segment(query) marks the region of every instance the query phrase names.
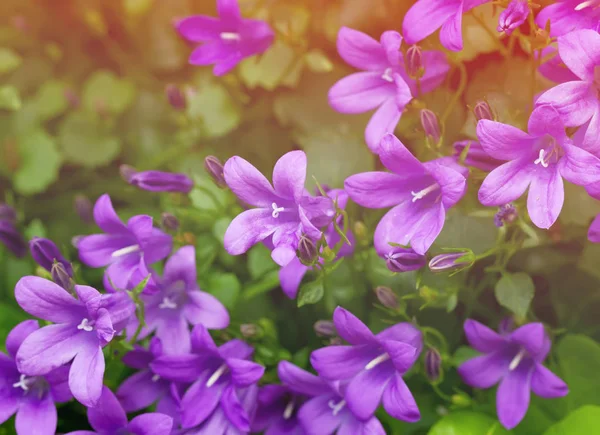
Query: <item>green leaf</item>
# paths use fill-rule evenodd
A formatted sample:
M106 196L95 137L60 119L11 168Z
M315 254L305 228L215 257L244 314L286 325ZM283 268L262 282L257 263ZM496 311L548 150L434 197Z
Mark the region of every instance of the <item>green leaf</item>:
M0 74L8 73L14 70L20 66L22 62L21 58L14 50L7 48L2 47L0 50Z
M203 87L189 99L187 108L189 117L193 120L198 120L202 122L203 131L206 136L211 137L217 137L225 135L237 127L241 120L241 113L238 106L234 102L224 86L217 83L211 82Z
M569 385L569 394L562 400L566 401L570 410L575 409L580 406L589 404L600 405L600 378L598 375L598 369L600 366L600 345L589 337L582 335L566 335L558 344L556 351L558 362L563 380Z
M4 109L14 111L20 110L22 104L20 99L19 92L17 88L13 86L2 86L0 89L0 109Z
M134 83L127 79L119 79L113 72L105 70L99 70L90 76L83 86L82 99L84 107L93 112L95 112L102 108L106 108L110 113L119 114L126 110L133 101L136 89Z
M331 61L326 54L319 49L312 49L304 55L304 59L308 67L312 72L321 73L325 72L329 72L333 69L333 65Z
M219 219L214 223L212 230L212 232L215 238L221 242L219 243L223 243L225 233L231 222L231 219L228 217L224 217Z
M271 253L267 247L262 244L257 244L248 251L248 262L247 264L250 275L254 279L258 279L270 271L277 269L277 264L271 259Z
M274 43L265 54L260 57L255 57L245 60L240 66L241 78L250 89L260 86L268 90L273 90L283 81L293 68L295 59L295 55L294 51L290 46L278 39Z
M8 334L12 329L15 326L20 322L27 319L28 316L23 310L16 306L14 306L4 302L0 302L0 312L2 312L2 316L0 319L0 343L2 343L1 348L5 350L5 344L6 338Z
M205 290L211 293L221 301L225 307L231 310L235 305L241 290L241 285L237 277L231 273L223 273L219 272L210 276Z
M497 300L500 305L510 310L520 318L525 318L534 295L535 290L533 281L529 275L521 272L515 274L505 273L496 284L495 291L495 295Z
M30 195L40 193L46 190L48 186L57 180L62 159L57 149L54 139L41 129L36 129L19 137L18 142L21 159L18 169L13 177L14 188L18 192L25 195Z
M49 80L42 85L38 91L34 99L36 111L41 120L47 120L60 115L68 108L69 103L64 95L67 88L66 84L62 82L54 80Z
M265 274L257 281L252 283L244 288L243 295L244 299L248 300L253 298L260 294L265 293L269 291L278 287L280 283L278 270L271 270Z
M121 146L121 142L119 138L112 136L93 114L86 112L81 111L70 113L62 123L59 128L59 142L65 158L73 163L88 167L95 167L105 165L109 163L119 155Z
M428 433L428 435L504 435L512 433L502 427L499 421L485 414L471 411L454 412L444 417L435 424Z
M36 219L32 220L27 227L24 232L26 239L31 239L34 237L47 237L45 228L43 223L40 219L36 218Z
M468 346L460 346L455 352L452 358L452 364L456 367L460 366L463 363L471 359L481 355L478 351Z
M572 412L565 418L548 429L543 435L591 435L598 432L600 428L600 407L589 405L588 406L584 406Z
M324 289L323 284L321 280L318 280L310 282L301 285L298 296L297 301L298 308L308 304L314 304L318 302L323 298L324 294Z

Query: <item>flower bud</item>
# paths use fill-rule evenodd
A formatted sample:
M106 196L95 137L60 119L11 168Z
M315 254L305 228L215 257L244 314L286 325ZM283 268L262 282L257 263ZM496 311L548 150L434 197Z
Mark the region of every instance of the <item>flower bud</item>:
M69 276L73 276L73 271L71 263L65 259L54 242L48 239L38 237L34 237L29 243L30 251L33 258L39 265L48 271L51 272L54 263L57 262L61 263Z
M417 45L413 45L408 48L406 55L406 70L409 76L410 77L415 79L423 76L424 72L422 61L422 52L421 48Z
M0 242L4 244L11 252L18 257L23 257L26 253L27 249L26 244L24 240L18 231L13 222L6 220L0 220Z
M74 287L74 283L70 275L67 271L63 264L59 262L54 262L50 270L52 278L55 283L59 285L63 288L68 291L72 291Z
M500 206L498 211L494 217L494 222L497 227L501 227L505 224L511 224L517 219L518 215L517 209L511 204L506 204L501 206Z
M89 224L93 223L93 206L89 198L81 194L77 194L74 199L74 207L76 212L80 218L84 223Z
M438 255L432 258L429 263L429 269L433 272L444 272L457 271L471 266L475 262L474 254L470 251L461 251L459 252L451 252Z
M498 22L497 31L499 32L503 32L507 35L509 35L518 27L525 22L530 12L528 2L527 0L512 0L505 10L500 14Z
M14 208L6 204L0 204L0 220L4 220L12 222L15 222L17 218Z
M223 169L223 165L217 157L213 156L207 156L204 161L204 166L207 172L211 177L216 184L220 187L227 187L224 177Z
M396 295L391 288L383 286L378 286L375 290L376 295L378 300L384 307L394 309L398 308L398 299Z
M187 101L184 94L178 86L174 84L168 84L165 88L165 94L169 103L175 110L182 111L186 109L187 105Z
M297 256L302 264L309 266L313 265L318 260L319 256L315 243L306 235L302 235L298 243Z
M420 113L420 118L423 129L427 137L435 144L439 143L441 137L441 133L439 124L437 116L433 111L426 109L422 109Z
M492 110L489 104L485 101L478 101L474 107L473 111L475 118L479 121L483 119L488 120L495 120Z
M464 164L468 166L474 167L486 172L489 172L505 162L495 159L487 154L479 142L472 140L463 140L465 141L460 141L453 144L454 151L454 155L457 159L460 158L466 147L468 146L467 154L464 160Z
M440 353L434 348L429 348L425 354L425 373L429 381L433 383L437 382L440 378L441 372L441 364L442 362Z
M133 167L129 165L122 164L119 168L120 175L125 182L130 183L131 178L137 173L136 169Z
M179 227L179 221L176 216L170 213L164 212L161 216L161 226L165 229L172 231L177 231Z
M157 192L174 192L189 193L193 187L193 181L187 175L179 173L175 173L152 170L131 173L128 169L123 177L128 183L146 191Z
M243 324L241 325L240 326L240 331L242 335L246 338L252 338L256 336L258 332L258 328L257 325L253 324Z
M334 324L332 321L324 320L318 320L314 325L314 330L317 335L325 337L332 337L338 335Z
M394 247L390 253L386 255L386 265L389 270L396 273L412 271L417 270L425 266L426 262L425 256L418 254L411 249L410 248Z

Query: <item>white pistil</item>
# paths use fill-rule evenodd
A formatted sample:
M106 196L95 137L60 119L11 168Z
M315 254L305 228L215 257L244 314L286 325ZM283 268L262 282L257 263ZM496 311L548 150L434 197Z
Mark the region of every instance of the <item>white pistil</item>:
M89 324L89 320L86 318L85 317L77 327L78 330L83 330L89 332L93 331L93 326Z
M365 370L369 370L373 368L383 362L386 361L390 358L389 354L385 353L383 353L369 362L365 367Z
M588 0L578 4L574 9L575 11L579 11L588 7L593 6L596 1L594 0Z
M544 167L547 168L548 166L548 162L544 159L545 157L545 151L544 149L540 149L539 156L534 162L535 165L540 164Z
M274 201L272 204L273 213L272 211L272 216L273 218L277 218L279 217L279 213L283 212L285 210L284 207L278 207L278 206Z
M154 374L151 379L153 383L154 382L158 382L156 381L160 380L160 375L156 374Z
M214 385L223 373L227 370L227 366L226 364L222 364L211 376L208 380L206 384L206 387L210 387Z
M115 251L110 255L114 258L120 257L125 255L139 251L140 247L138 244L129 246L126 247Z
M525 349L521 349L518 353L509 364L509 370L511 371L516 369L522 360L526 353Z
M28 391L29 389L28 385L27 384L27 377L23 374L21 374L20 377L19 382L13 384L13 387L17 388L21 388L25 391Z
M163 300L159 306L160 309L166 309L164 308L171 309L175 309L177 308L177 304L168 297L164 297Z
M331 400L328 402L328 406L332 409L332 414L335 416L341 411L346 404L346 400L342 400L336 404L335 400Z
M284 411L283 416L285 420L289 419L292 415L294 410L295 405L294 400L290 400L290 401L287 405Z
M418 192L410 191L413 196L412 201L413 203L439 188L439 184L435 183Z
M382 79L391 83L392 82L393 82L392 72L392 68L390 67L388 67L384 72L381 77Z
M239 33L233 32L222 32L220 33L220 37L222 40L229 41L239 41L241 38Z

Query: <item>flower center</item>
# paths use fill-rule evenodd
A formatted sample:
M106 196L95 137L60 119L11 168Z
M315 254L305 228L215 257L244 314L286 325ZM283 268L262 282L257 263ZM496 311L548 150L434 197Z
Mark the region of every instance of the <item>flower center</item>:
M160 375L156 374L154 374L151 379L153 381L151 382L156 382L160 380Z
M177 304L172 300L169 297L165 296L159 306L160 309L175 309L177 308Z
M272 209L273 209L272 213L272 217L274 218L278 218L280 213L284 211L286 209L283 207L278 207L278 206L274 201L272 204Z
M341 400L341 401L337 403L333 399L328 402L328 406L332 409L332 414L335 416L343 409L346 404L346 400Z
M430 193L438 189L439 187L438 183L433 183L433 184L425 188L418 192L411 191L412 197L413 195L412 201L413 203L423 198Z
M538 165L538 164L545 168L549 167L549 164L553 163L557 163L563 155L563 151L561 147L557 144L555 138L548 138L547 145L540 149L538 157L535 161L534 159L534 164Z
M89 321L87 318L83 318L81 322L77 327L78 330L83 330L89 332L93 331L93 326Z
M289 401L284 411L283 416L285 420L288 420L292 415L295 407L295 403L293 399Z
M241 38L239 33L233 32L221 32L220 34L220 38L225 41L239 41Z
M136 245L127 246L127 247L114 251L111 255L111 257L116 258L132 253L137 252L140 250L140 246L136 244Z
M29 391L29 385L31 381L31 379L26 377L26 375L22 374L21 374L18 382L14 383L13 386L15 388L21 388L25 391Z
M574 11L579 11L587 8L596 9L600 6L600 1L598 0L588 0L582 2L575 6Z
M206 384L206 387L210 387L214 385L222 375L226 372L227 368L227 364L222 364L211 376L208 380Z
M521 349L517 354L512 360L509 365L509 370L512 371L516 369L522 360L526 353L525 349Z
M391 83L393 82L392 71L393 71L391 67L387 67L389 68L386 68L381 77L384 80Z
M369 370L375 367L381 363L388 360L390 358L389 354L385 353L383 353L369 362L365 367L365 370Z

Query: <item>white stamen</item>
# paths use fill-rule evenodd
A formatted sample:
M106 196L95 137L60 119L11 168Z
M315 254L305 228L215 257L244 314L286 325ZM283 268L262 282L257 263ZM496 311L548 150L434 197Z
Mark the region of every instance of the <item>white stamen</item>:
M511 371L517 368L520 363L525 355L525 349L521 349L517 355L512 360L509 365L509 370Z
M239 33L233 32L222 32L220 33L220 37L222 40L231 41L239 41L241 38Z
M392 68L390 67L384 71L384 72L381 77L384 80L389 82L393 82L392 72Z
M540 149L539 156L534 162L535 165L540 164L544 167L546 168L548 167L548 163L544 160L545 155L545 151L544 149Z
M222 374L227 370L227 366L226 364L222 364L211 376L208 380L206 384L206 387L210 387L215 384Z
M156 374L154 374L151 379L153 383L154 382L158 382L156 381L160 380L160 375Z
M93 325L92 327L89 323L89 320L86 318L85 317L77 327L78 330L83 330L89 332L93 331Z
M593 6L595 2L594 0L587 0L589 1L585 1L577 5L574 9L575 11L579 11L586 8L590 6Z
M20 377L19 382L13 384L13 387L17 388L21 387L24 391L28 391L29 389L28 385L27 384L27 377L23 374L21 374Z
M439 188L439 184L435 183L418 192L410 191L413 196L412 201L413 203L420 199L421 199L427 195L427 194L432 192Z
M114 258L129 254L135 252L139 251L140 247L140 246L136 244L137 245L132 245L118 250L113 252L111 255Z
M334 400L330 400L327 405L332 409L332 413L334 416L338 414L343 408L346 404L346 400L342 400L336 404Z
M175 309L177 308L177 304L168 297L164 297L162 302L159 306L159 308L164 309L164 308L171 309Z
M294 401L292 399L287 405L284 411L283 415L284 419L288 419L292 416L295 405Z
M389 354L385 353L380 355L372 360L365 366L365 370L369 370L381 363L388 360L390 358Z
M276 203L274 201L272 204L273 213L272 211L272 216L273 218L277 218L279 217L279 213L284 211L285 210L284 207L278 207Z

